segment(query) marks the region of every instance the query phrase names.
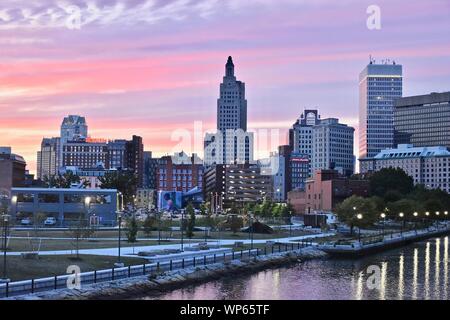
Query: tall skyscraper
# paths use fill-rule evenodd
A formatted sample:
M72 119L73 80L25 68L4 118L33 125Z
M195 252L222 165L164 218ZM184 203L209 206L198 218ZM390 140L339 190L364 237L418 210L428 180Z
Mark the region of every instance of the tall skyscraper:
M402 66L395 63L389 64L388 62L381 64L376 64L372 59L369 63L359 75L359 158L373 157L382 150L393 147L394 143L394 100L402 97Z
M443 93L433 93L425 95L406 97L396 100L395 104L394 119L394 126L395 130L394 135L395 145L406 144L411 144L417 147L444 146L450 149L450 91Z
M225 74L223 81L220 85L220 96L217 102L217 133L213 134L207 132L204 145L205 149L204 162L206 166L217 164L241 164L253 162L253 133L247 132L247 101L245 97L245 83L237 80L235 74L235 67L231 56L229 57L225 66Z
M59 164L60 137L54 137L52 138L43 138L40 151L37 152L37 178L42 180L46 177L51 177L58 174Z
M217 129L224 132L229 129L235 130L240 129L247 132L247 101L245 97L245 83L237 80L234 73L235 67L231 56L230 55L225 67L225 76L223 77L223 81L220 85L220 96L217 103Z
M142 188L144 184L144 150L143 139L139 136L133 135L131 140L126 143L125 155L126 163L126 168L133 171L136 176L138 180L138 188Z

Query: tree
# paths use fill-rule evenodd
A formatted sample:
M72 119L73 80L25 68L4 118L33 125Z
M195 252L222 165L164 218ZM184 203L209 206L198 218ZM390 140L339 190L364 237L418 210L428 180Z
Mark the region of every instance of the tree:
M68 170L67 172L61 175L45 176L43 181L44 185L48 188L70 188L72 184L78 184L82 183L83 186L87 186L89 183L86 181L81 181L81 178L77 175L72 172L73 171Z
M136 192L138 181L137 177L131 172L125 171L118 171L114 172L107 172L104 176L99 178L100 183L102 189L116 189L121 192L123 196L124 204L128 204L133 203L133 196Z
M242 228L243 224L243 219L235 215L233 215L232 217L231 215L231 220L229 226L234 235L235 234Z
M151 232L155 229L158 224L158 222L156 218L152 216L148 215L145 220L143 224L143 228L145 235L149 237L151 236Z
M398 168L384 168L372 174L369 180L370 182L370 187L372 194L377 196L384 197L388 191L393 190L397 191L402 194L405 195L409 193L413 190L414 186L414 182L413 178L407 175L402 169Z
M75 248L76 254L76 260L80 259L79 256L79 247L80 241L81 241L88 238L92 236L92 235L95 231L89 224L87 220L85 218L84 214L80 214L78 219L71 222L68 228L68 232L73 240L73 244Z
M338 205L336 211L339 221L346 224L350 227L350 231L353 235L353 230L355 226L360 227L370 226L379 219L379 215L377 212L376 207L373 200L369 198L364 198L356 196L351 196ZM362 214L362 219L358 219L358 214Z
M190 202L186 208L186 214L188 217L187 225L186 230L186 234L188 238L192 238L194 234L193 232L195 227L195 211L191 203Z
M126 234L127 240L129 243L133 243L137 242L138 226L136 218L133 216L128 220L127 227L128 227L127 230Z

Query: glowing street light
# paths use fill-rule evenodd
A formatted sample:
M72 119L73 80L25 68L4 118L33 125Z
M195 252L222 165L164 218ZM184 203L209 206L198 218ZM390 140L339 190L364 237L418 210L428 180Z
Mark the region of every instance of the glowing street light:
M414 212L413 214L415 218L416 217L418 216L418 212Z

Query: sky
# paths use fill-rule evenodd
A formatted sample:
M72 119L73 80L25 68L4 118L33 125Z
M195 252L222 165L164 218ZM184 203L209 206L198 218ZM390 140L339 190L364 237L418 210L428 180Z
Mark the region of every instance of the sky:
M404 96L446 91L450 90L450 0L344 0L336 1L314 0L91 0L42 0L28 1L2 0L0 7L0 146L12 146L13 152L24 156L31 172L35 171L36 155L43 137L58 136L62 118L70 113L86 116L92 138L130 138L134 134L144 137L145 148L158 156L182 150L202 154L202 135L216 127L216 105L227 56L233 56L238 79L246 83L249 128L257 134L257 157L264 157L279 144L287 143L287 130L306 108L318 108L322 118L337 117L342 122L358 128L358 74L368 64L370 54L378 62L388 58L404 66ZM380 7L380 29L369 29L367 8L372 5ZM358 142L356 130L355 151Z

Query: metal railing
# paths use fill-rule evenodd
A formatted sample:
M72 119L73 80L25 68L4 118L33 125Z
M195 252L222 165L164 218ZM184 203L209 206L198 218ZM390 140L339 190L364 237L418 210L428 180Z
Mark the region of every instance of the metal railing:
M292 251L307 247L312 245L312 240L306 239L298 242L286 243L277 243L263 248L249 249L220 254L206 254L202 256L194 256L191 258L176 258L163 262L159 262L108 269L91 271L78 274L80 283L84 285L110 281L145 275L157 275L166 271L180 270L186 268L236 260L242 260L263 255ZM57 276L12 282L0 284L0 298L5 298L33 293L43 292L60 289L64 289L68 288L67 282L73 280L74 274L66 274Z

